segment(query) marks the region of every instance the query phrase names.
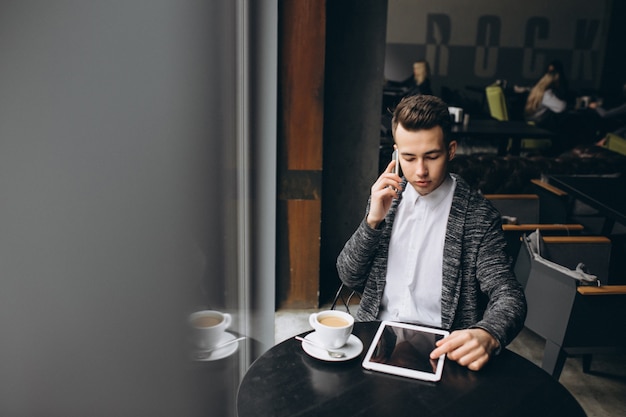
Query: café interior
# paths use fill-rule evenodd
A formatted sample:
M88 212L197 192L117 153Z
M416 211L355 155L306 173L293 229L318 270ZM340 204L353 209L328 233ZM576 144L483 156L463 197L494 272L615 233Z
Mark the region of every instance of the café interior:
M338 381L329 364L307 356L293 336L310 333L309 315L327 309L356 312L360 294L342 286L335 267L337 256L362 219L372 184L390 162L393 143L389 116L401 98L425 90L448 103L459 153L449 166L500 210L512 268L524 287L529 309L524 328L505 353L524 363L531 377L550 387L584 416L626 416L626 220L624 189L626 167L626 114L617 112L626 102L626 55L626 5L619 1L481 1L370 0L148 1L71 3L30 0L0 4L1 27L0 172L2 231L0 306L0 416L131 416L281 416L281 409L257 409L249 415L258 383L270 388L283 365L275 364L267 377L249 377L277 348L294 355L312 374ZM534 86L547 74L559 71L563 91L560 123L531 120L525 108ZM221 311L224 347L199 357L189 316L202 310ZM302 404L302 416L321 415L305 394L269 401ZM428 91L412 68L427 68ZM532 232L540 240L541 253L528 243ZM520 407L492 415L525 415ZM533 402L527 386L518 401ZM361 366L357 358L340 365ZM480 371L467 380L481 380Z

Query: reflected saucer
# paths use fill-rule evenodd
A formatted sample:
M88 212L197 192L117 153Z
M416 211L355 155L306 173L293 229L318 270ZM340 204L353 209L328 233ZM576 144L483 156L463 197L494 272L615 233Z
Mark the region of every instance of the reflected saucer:
M336 349L331 349L333 350L343 352L346 357L336 358L330 357L326 351L322 349L307 343L302 343L302 349L310 356L325 361L337 362L338 361L346 361L356 357L363 351L363 345L360 339L351 333L347 342L343 347ZM311 341L319 343L316 332L315 331L305 336L304 338Z
M235 342L228 345L205 354L202 350L197 350L193 352L193 359L197 361L213 361L222 359L232 355L236 352L239 346L239 342ZM236 336L226 331L219 340L218 345L236 339Z

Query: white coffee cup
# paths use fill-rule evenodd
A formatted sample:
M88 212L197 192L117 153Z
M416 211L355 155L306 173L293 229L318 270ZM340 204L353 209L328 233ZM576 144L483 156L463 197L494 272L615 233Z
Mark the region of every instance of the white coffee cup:
M330 349L336 349L345 345L352 332L354 322L354 318L349 314L341 311L333 310L327 310L309 315L309 322L317 334L317 340Z
M582 96L581 99L581 108L586 108L588 107L590 102L591 102L591 97L589 96Z
M448 107L449 112L453 123L462 123L464 118L464 112L463 108L457 107Z
M225 332L230 326L232 322L232 318L230 314L224 313L214 310L203 310L192 313L189 317L189 322L193 330L195 343L199 349L209 349L217 345L221 340Z

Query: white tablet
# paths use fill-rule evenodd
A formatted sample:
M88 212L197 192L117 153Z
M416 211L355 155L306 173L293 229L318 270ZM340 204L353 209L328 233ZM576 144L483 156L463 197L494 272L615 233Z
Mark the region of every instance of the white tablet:
M440 381L445 359L445 354L435 360L431 360L429 355L436 347L435 343L449 334L448 331L409 324L386 321L382 321L362 364L364 368L371 370L417 379L429 381Z

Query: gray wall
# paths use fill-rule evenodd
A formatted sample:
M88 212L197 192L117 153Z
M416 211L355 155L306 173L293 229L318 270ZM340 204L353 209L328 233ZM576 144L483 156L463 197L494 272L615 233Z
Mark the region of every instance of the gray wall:
M203 374L217 372L220 386L210 392L197 382L198 371L189 360L189 343L185 320L189 311L210 306L232 312L236 319L234 330L266 332L253 340L262 346L273 342L273 245L264 245L261 261L253 255L259 235L273 230L275 152L267 151L250 156L258 148L275 149L275 48L262 49L275 41L275 1L257 2L250 28L242 27L243 2L221 1L17 1L0 2L0 289L0 416L171 416L198 415L199 406L208 406L216 416L234 415L235 390L249 358L201 369ZM257 180L267 184L252 202L246 201L258 185ZM269 277L262 292L249 296L259 281ZM248 69L269 59L259 76ZM270 32L256 37L253 30L267 30L262 19L271 23ZM257 326L250 326L250 311L257 313ZM256 76L268 83L255 91ZM267 222L244 234L247 225ZM253 44L257 48L247 63L246 56ZM260 308L263 296L270 310ZM263 112L252 114L259 106L266 106Z
M594 89L599 87L603 66L611 6L612 1L558 0L553 1L535 0L520 1L514 0L474 0L470 2L463 0L443 0L435 2L423 0L389 0L385 77L394 80L404 79L411 75L411 62L421 59L427 59L431 65L433 86L437 95L443 86L463 91L466 85L486 85L500 79L523 85L532 85L543 73L549 61L557 59L562 62L572 90Z
M339 285L335 264L336 259L344 244L354 231L364 215L370 188L378 175L378 167L380 135L380 118L382 102L382 82L384 59L387 2L375 0L327 1L327 34L325 84L324 145L322 224L320 282L320 298L322 303L327 302L335 293Z

